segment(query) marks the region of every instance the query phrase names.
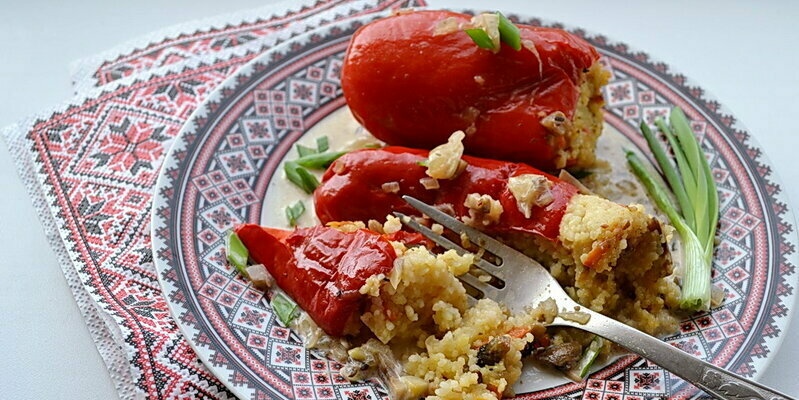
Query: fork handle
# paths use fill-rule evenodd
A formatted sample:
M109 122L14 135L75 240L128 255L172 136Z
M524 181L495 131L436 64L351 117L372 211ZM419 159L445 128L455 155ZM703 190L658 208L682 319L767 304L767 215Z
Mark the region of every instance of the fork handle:
M793 399L788 396L751 380L739 376L690 355L673 346L622 323L595 312L591 311L591 318L585 325L572 321L556 318L555 325L569 326L588 331L612 341L643 357L700 388L709 394L721 399Z

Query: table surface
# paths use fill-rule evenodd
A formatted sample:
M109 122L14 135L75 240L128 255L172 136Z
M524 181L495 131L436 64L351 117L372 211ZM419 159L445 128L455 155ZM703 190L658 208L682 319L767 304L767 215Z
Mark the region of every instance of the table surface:
M799 113L799 75L795 71L799 30L794 22L799 15L799 2L695 1L656 2L640 0L634 3L620 0L536 2L494 0L491 7L536 16L599 33L645 51L693 79L734 113L762 146L789 197L791 210L799 210L799 170L794 165L799 139L795 119ZM107 399L116 397L115 389L78 310L56 259L50 248L6 147L0 146L0 224L0 248L5 255L0 270L0 382L4 398ZM0 52L6 59L0 63L0 127L62 103L72 95L67 66L73 60L100 52L117 44L165 26L227 12L261 6L270 1L248 0L213 1L205 0L139 0L135 2L107 2L99 0L64 2L30 0L3 4L0 16ZM782 345L759 380L790 395L799 396L796 360L799 355L799 318L793 318ZM429 0L435 6L485 8L484 1Z

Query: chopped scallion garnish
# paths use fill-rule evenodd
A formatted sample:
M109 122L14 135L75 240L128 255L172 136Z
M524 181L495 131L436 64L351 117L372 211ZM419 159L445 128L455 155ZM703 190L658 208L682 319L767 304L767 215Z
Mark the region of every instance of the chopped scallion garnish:
M285 214L290 226L294 227L297 225L297 221L302 215L305 211L305 207L302 201L298 201L293 205L285 207Z
M284 170L288 179L308 194L311 194L319 184L318 179L306 169L298 164L294 161L288 161L284 163Z
M297 171L303 183L304 190L309 194L313 193L313 192L319 184L319 182L316 177L309 172L305 169L301 167L297 167Z
M574 369L581 381L587 376L591 367L599 355L604 344L604 339L599 336L595 336L588 346L584 351L582 356Z
M279 321L287 328L293 320L299 315L298 305L282 293L278 292L272 296L270 304Z
M302 144L297 144L296 147L297 152L300 157L305 157L317 153L316 149L301 145Z
M519 28L500 12L496 12L492 14L488 13L480 15L472 19L473 27L464 30L479 47L495 52L499 51L500 42L504 42L512 48L517 51L521 50L521 34ZM486 22L491 20L491 24ZM499 41L495 41L498 36Z
M496 48L493 42L487 33L483 29L479 28L473 28L469 29L464 30L478 46L478 47L490 50L495 50Z
M505 16L501 12L497 12L499 20L499 26L500 40L508 45L512 48L517 51L521 50L521 36L519 28L516 26Z
M322 136L316 139L317 148L317 152L322 153L328 150L329 150L329 141L327 136Z
M225 237L225 250L227 259L230 264L235 267L238 272L244 276L248 276L246 272L249 254L247 249L242 242L236 233L231 230Z
M305 146L300 144L296 144L296 149L299 157L307 157L307 156L319 153L323 153L329 150L329 140L327 136L321 136L316 139L316 148Z
M309 154L292 161L299 165L311 169L326 169L334 161L346 153L347 152L326 152L322 153Z
M709 165L684 113L676 106L671 112L668 125L661 119L656 120L656 124L665 136L670 145L676 164L670 160L665 149L660 144L646 125L642 124L641 129L656 160L680 206L680 213L672 202L664 182L646 168L642 160L629 150L627 154L627 160L635 175L639 178L658 207L666 214L682 239L684 256L683 265L683 280L681 308L691 311L708 310L710 305L712 258L719 207L718 194Z

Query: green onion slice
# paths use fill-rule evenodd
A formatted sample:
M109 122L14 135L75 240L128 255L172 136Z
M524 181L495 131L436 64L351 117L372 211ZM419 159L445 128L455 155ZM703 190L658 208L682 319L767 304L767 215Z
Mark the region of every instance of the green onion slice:
M346 153L347 152L326 152L322 153L309 154L292 161L301 166L310 169L326 169L334 161Z
M319 183L315 176L294 161L288 161L284 163L284 170L288 179L302 190L308 194L311 194L315 190Z
M292 205L285 208L285 214L287 218L289 225L293 227L297 226L297 221L302 215L305 211L305 207L302 201L298 201Z
M278 292L273 295L270 305L281 323L287 328L293 320L299 315L298 305L282 293Z
M519 28L510 21L505 15L500 12L496 12L493 14L487 14L483 16L496 17L497 24L496 29L499 36L499 42L496 43L491 39L492 35L489 34L487 30L493 32L493 28L478 27L464 30L476 44L481 48L487 49L496 52L499 50L500 42L503 42L512 48L517 51L521 50L522 45L521 40L521 34Z
M235 267L239 273L246 277L247 275L248 251L236 233L231 230L225 237L225 247L227 259L230 264Z
M303 187L307 194L312 194L315 189L319 186L319 182L316 177L307 170L301 167L298 167L297 171L303 183Z
M284 165L284 172L286 173L287 179L305 191L304 183L302 179L297 171L301 168L299 165L292 161L287 161Z
M501 41L507 44L512 48L517 51L521 50L521 36L519 28L510 21L505 15L500 12L496 12L499 19L499 25L498 27Z
M318 153L317 149L311 148L300 144L296 144L296 149L299 156L302 157L308 156L314 154Z
M329 141L327 136L323 136L316 139L317 148L317 152L322 153L328 150L329 150Z
M583 379L588 375L591 367L597 358L601 351L604 342L603 337L595 336L589 345L584 351L582 356L575 368L580 378Z
M472 28L470 29L466 29L465 31L475 43L478 47L490 50L495 50L496 48L493 42L489 36L487 32L482 29L478 28Z

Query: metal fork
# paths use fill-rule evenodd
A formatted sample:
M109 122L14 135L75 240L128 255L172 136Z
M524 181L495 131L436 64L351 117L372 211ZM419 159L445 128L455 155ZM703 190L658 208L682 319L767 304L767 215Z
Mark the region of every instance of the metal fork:
M572 311L578 310L589 315L590 319L585 324L556 316L552 325L572 327L593 333L612 341L645 358L718 398L727 399L791 399L791 397L753 381L736 375L690 355L656 338L580 305L571 299L559 284L542 265L508 246L464 224L445 213L410 196L402 196L409 204L438 223L460 235L466 235L471 243L498 257L496 264L483 259L475 261L475 267L494 277L491 284L467 273L458 278L468 286L480 292L473 297L486 297L505 304L511 312L519 312L550 298L556 302L559 310ZM404 224L417 231L444 248L453 249L462 254L469 252L459 245L440 235L413 219L401 213L395 212Z

